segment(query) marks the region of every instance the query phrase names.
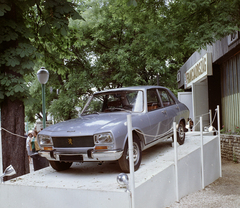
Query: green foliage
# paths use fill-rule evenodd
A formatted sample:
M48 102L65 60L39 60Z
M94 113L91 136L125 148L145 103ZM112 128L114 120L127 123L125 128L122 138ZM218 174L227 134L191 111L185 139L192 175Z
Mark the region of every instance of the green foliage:
M222 134L226 133L226 129L224 125L223 124L221 131L220 129L220 133L222 133Z
M51 63L57 60L54 65L53 69L57 67L59 62L59 56L60 52L62 57L66 57L68 53L62 53L67 48L66 44L67 42L65 36L69 33L68 24L70 19L81 19L80 12L75 11L74 4L66 0L61 1L55 0L42 1L28 0L7 0L9 1L0 0L0 7L0 77L0 103L5 99L17 100L16 99L24 100L26 105L26 112L29 117L29 121L35 121L35 118L41 118L41 87L36 78L37 68L44 65L48 65L47 62ZM49 102L54 98L48 96ZM50 59L55 55L55 59ZM65 48L61 47L65 44ZM29 94L29 86L31 88ZM44 56L47 57L44 61ZM34 70L34 64L36 70Z
M176 39L178 39L183 43L179 46L181 50L187 47L196 50L201 47L205 47L206 44L210 44L231 33L239 28L239 17L240 5L239 1L235 0L198 0L194 1L188 0L177 0L169 3L169 8L166 14L169 21L169 29Z
M50 80L49 85L51 84L51 86L53 90L52 95L51 93L53 99L53 95L54 97L49 108L49 113L53 116L55 121L57 122L74 118L78 116L79 112L83 107L89 94L92 93L90 89L89 81L88 81L86 76L86 72L82 72L79 70L71 70L71 73L67 74L67 76L65 77L56 74L52 76L58 77L58 82L55 81L55 83ZM65 78L64 80L62 79Z
M0 5L0 16L3 16L5 14L3 13L7 13L6 12L11 10L11 7L4 3ZM1 3L2 3L2 2L1 1Z
M102 0L97 1L78 1L79 5L84 5L85 9L83 15L84 21L75 20L70 22L70 27L68 35L68 39L57 39L61 46L62 51L56 48L58 43L50 43L44 47L49 50L53 49L46 59L49 67L60 74L64 82L57 88L61 89L58 97L50 107L51 114L57 115L59 120L68 117L65 115L71 115L70 105L68 100L72 100L72 108L83 104L79 98L85 98L84 92L91 92L91 89L101 90L107 88L111 88L134 85L156 85L159 76L159 84L168 87L176 94L178 90L176 80L177 71L181 66L194 51L222 37L235 29L236 22L230 24L229 19L233 6L226 8L226 5L232 4L232 1L218 1L198 0L193 2L189 0L179 1L171 1L167 3L164 1L146 1L112 0L108 1ZM61 118L56 114L64 111L65 116ZM66 99L64 94L68 93L71 99ZM62 64L64 58L67 64ZM235 7L238 1L234 1Z
M77 104L76 103L75 99L73 99L66 94L64 94L62 93L57 100L53 100L51 106L49 110L50 111L53 116L54 114L54 120L58 122L60 121L72 119L70 118L76 118L78 114L78 113L75 107L77 107L73 104Z
M90 61L91 65L88 69L89 78L94 86L98 89L110 88L133 85L138 85L157 84L156 78L158 73L164 78L168 71L165 60L172 57L162 49L164 47L165 37L161 35L162 31L155 25L160 24L161 20L155 21L151 18L150 10L143 14L140 11L144 9L144 4L138 4L134 7L126 5L127 1L98 1L96 2L89 2L88 6L92 8L83 12L83 16L86 21L82 22L73 22L71 26L77 33L77 40L73 46L73 52L85 51L94 58ZM175 80L175 77L168 77ZM80 55L75 54L77 58Z
M221 131L220 129L220 133L223 134L232 134L239 135L240 133L240 129L237 125L235 128L233 132L231 129L229 129L227 130L223 124Z
M239 28L240 17L239 13L240 3L236 0L177 0L173 1L113 0L84 1L80 0L71 1L63 0L43 0L7 1L1 0L0 7L0 68L1 72L0 79L0 101L7 97L25 99L26 106L26 113L31 121L41 117L41 87L36 78L36 72L41 66L45 66L50 72L50 78L46 86L47 106L47 111L52 114L57 121L68 119L77 116L76 107L82 108L88 94L95 90L134 85L156 85L159 76L159 84L170 88L173 92L177 94L176 72L194 51L226 35ZM17 12L13 14L13 7Z
M240 129L237 125L235 128L235 132L238 136L240 133Z

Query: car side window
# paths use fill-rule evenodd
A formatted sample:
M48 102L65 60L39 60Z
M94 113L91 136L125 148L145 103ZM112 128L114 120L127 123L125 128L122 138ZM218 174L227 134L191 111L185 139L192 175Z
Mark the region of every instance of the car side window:
M162 100L163 106L166 107L172 105L176 104L175 103L173 99L169 94L167 91L163 90L159 89L161 90L158 90L160 96Z
M148 111L150 111L160 108L161 106L158 96L156 89L150 89L148 90L147 91L147 99Z

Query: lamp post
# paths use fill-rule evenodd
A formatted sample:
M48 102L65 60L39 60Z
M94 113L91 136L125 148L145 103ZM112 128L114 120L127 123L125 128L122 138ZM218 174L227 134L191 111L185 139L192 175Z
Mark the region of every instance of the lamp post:
M37 75L39 81L42 85L42 105L43 121L43 128L47 127L46 126L46 120L45 105L45 85L47 82L49 77L49 73L48 70L47 70L43 67L42 66L40 70L38 70Z

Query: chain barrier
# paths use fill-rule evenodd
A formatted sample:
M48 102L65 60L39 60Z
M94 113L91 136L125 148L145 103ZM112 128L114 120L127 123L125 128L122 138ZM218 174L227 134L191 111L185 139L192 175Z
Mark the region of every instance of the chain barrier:
M217 112L216 110L214 116L214 117L212 121L211 120L209 124L208 122L208 126L205 126L204 129L209 129L207 128L212 127L213 128L212 131L215 132L219 132L213 127L212 126L212 122L213 124L216 118ZM199 116L196 116L196 118L198 118L211 114L209 113L205 113L207 114L203 114ZM200 120L200 118L197 123L192 127L194 129L198 124L199 126Z

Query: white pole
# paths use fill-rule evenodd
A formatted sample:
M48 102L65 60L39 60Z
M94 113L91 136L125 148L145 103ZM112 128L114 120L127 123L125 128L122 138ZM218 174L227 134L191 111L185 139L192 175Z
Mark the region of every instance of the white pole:
M1 120L0 123L0 174L4 173L3 172L3 168L2 159L2 145L1 132ZM1 114L1 110L0 112Z
M221 155L221 145L220 130L220 112L219 105L217 105L217 111L218 125L218 135L219 149L219 161L220 173L220 177L222 177L222 170Z
M201 164L202 168L201 166L202 170L202 189L204 189L204 165L203 150L203 130L202 125L203 127L202 122L202 117L200 117L200 129L201 143Z
M175 160L175 173L176 189L176 201L179 202L179 194L178 179L178 158L177 143L177 137L176 126L176 122L173 122L174 138L174 144Z
M209 112L210 118L210 126L212 126L212 112L210 108Z
M132 128L132 119L130 114L128 115L127 116L128 132L128 139L129 155L129 159L130 175L130 187L131 193L132 208L135 208L135 184L134 173L134 169L133 152L133 145Z

